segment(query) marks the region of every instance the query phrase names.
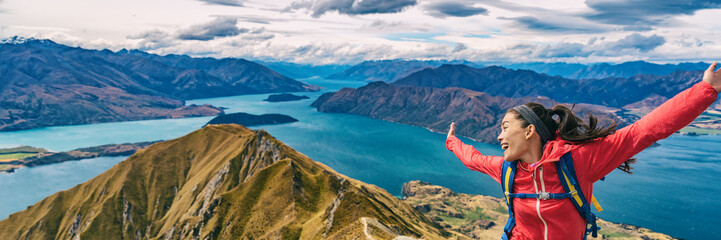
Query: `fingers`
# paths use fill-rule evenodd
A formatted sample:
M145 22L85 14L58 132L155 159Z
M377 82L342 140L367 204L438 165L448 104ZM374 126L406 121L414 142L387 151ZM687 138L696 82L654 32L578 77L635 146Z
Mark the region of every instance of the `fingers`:
M453 121L450 125L447 137L449 137L453 135L455 135L455 124Z
M717 62L713 62L707 70L707 71L711 72L715 72L714 71L717 65Z

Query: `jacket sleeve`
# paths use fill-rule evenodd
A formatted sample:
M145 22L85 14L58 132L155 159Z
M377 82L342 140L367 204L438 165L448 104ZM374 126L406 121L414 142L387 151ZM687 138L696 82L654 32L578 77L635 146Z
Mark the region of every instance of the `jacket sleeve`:
M465 166L472 170L488 174L496 181L500 183L501 175L501 168L504 160L503 157L497 156L485 156L476 150L473 146L462 143L456 136L449 136L446 141L446 145L447 149L453 152L462 162Z
M615 169L625 161L637 154L657 141L665 138L689 124L709 107L717 98L718 92L709 84L702 81L676 95L636 122L617 131L613 134L589 143L585 144L578 149L580 155L584 160L575 162L581 166L575 167L579 170L586 172L585 176L590 182L595 182Z

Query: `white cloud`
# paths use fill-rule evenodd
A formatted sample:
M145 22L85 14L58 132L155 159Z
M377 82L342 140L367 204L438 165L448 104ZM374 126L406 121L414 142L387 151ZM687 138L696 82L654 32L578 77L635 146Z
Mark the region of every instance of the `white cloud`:
M404 8L418 4L416 0L303 0L294 2L284 10L286 11L302 9L306 9L310 11L313 17L319 17L328 12L337 12L341 14L352 15L372 14L383 13L396 13L402 11Z
M200 56L230 57L310 63L355 63L365 60L402 58L435 59L439 58L478 61L557 61L580 62L642 60L668 61L719 58L721 40L721 24L716 20L721 10L696 8L668 17L664 24L650 25L626 25L587 17L604 6L591 8L583 1L560 0L537 2L517 0L454 0L450 2L439 0L403 0L389 1L373 0L313 1L273 0L162 0L152 1L128 0L122 3L81 0L70 2L43 0L0 0L6 12L0 12L0 37L10 37L16 35L49 38L60 43L88 48L135 48L161 54L188 54ZM663 11L656 9L646 16ZM37 5L47 6L40 10Z
M238 28L236 25L238 19L226 17L217 17L216 19L210 22L201 24L193 25L187 28L179 30L177 33L177 38L183 40L198 40L205 41L224 37L235 36L242 33L248 32L250 30L243 28Z

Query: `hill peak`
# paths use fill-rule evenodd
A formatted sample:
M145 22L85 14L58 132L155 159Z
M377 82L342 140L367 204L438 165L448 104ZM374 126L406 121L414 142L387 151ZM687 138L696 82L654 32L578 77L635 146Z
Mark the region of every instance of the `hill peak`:
M449 63L445 63L438 67L439 68L473 68L473 67L463 64Z
M24 237L32 239L97 237L105 239L134 238L199 239L267 239L271 238L308 239L362 238L371 237L386 239L404 236L437 239L442 232L420 213L380 188L348 178L294 150L262 130L254 131L239 125L210 125L180 138L155 144L139 152L100 175L69 190L57 193L0 222L0 239L16 239Z

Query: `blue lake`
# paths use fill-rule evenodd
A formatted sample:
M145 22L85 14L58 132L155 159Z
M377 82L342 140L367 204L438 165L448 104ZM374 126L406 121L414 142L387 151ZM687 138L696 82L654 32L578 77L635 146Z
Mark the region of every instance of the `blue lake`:
M315 79L305 79L304 81L325 87L323 91L316 93L298 93L312 98L293 102L270 103L262 101L268 94L193 100L187 104L211 104L228 108L226 113L245 112L254 114L273 113L287 114L299 120L295 123L252 127L265 130L291 147L347 176L382 187L395 195L400 195L402 184L411 180L421 180L448 187L458 192L489 195L500 197L500 186L486 175L468 170L445 147L445 133L435 133L426 129L347 114L330 114L318 112L309 105L323 92L335 91L343 87L358 87L366 84L361 82ZM675 135L659 142L660 146L648 149L637 155L639 163L635 164L633 176L615 170L605 181L594 184L594 193L605 210L597 215L608 221L634 224L685 239L715 239L721 232L717 227L721 214L721 207L712 193L721 192L721 185L710 183L721 176L721 136L701 136L697 137ZM0 133L0 146L31 145L58 151L105 144L170 139L182 136L200 128L213 117L158 120L54 127L24 131ZM50 195L88 180L123 160L122 157L92 159L21 169L11 174L0 174L0 219L21 210ZM500 146L463 140L473 145L484 154L502 155Z

